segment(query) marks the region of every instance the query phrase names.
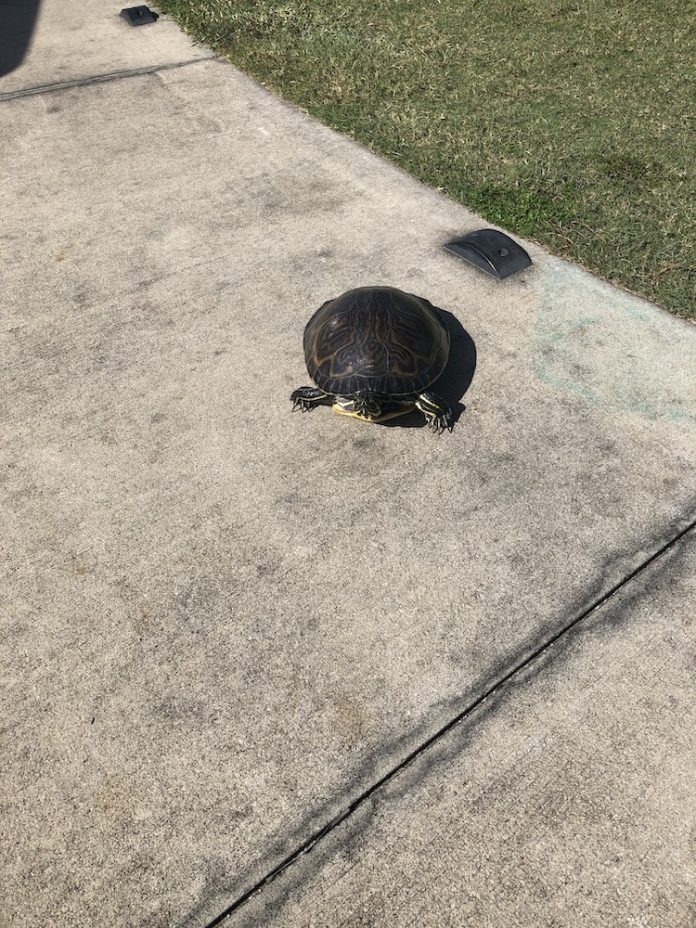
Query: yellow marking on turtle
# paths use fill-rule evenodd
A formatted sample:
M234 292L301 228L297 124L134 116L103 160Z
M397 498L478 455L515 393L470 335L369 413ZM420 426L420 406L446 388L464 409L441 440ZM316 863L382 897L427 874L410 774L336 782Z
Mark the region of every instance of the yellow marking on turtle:
M415 409L415 404L411 406L407 405L402 408L382 415L376 418L368 418L352 411L342 409L335 404L331 407L335 413L357 419L364 422L373 423L379 423L407 414Z

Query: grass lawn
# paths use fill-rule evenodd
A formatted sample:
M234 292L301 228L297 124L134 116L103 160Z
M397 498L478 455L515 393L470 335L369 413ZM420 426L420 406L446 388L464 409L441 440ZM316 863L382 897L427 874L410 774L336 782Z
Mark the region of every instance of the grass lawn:
M694 113L696 106L696 14L692 5L670 0L273 0L157 0L185 29L264 84L330 126L353 137L502 227L538 242L601 275L684 316L696 319L696 191Z

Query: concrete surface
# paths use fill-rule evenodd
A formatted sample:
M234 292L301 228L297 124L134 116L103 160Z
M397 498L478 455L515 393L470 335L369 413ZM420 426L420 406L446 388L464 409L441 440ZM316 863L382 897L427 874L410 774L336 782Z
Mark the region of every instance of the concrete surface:
M696 778L694 772L696 621L696 537L693 532L597 612L532 667L400 775L321 844L251 901L235 924L275 926L452 926L553 928L613 925L688 928L696 923Z
M153 25L132 27L120 17L120 10L127 6L136 6L141 4L109 0L9 0L5 0L0 12L0 96L16 94L21 95L65 83L88 81L144 68L180 66L182 62L211 57L211 50L196 45L169 20L163 18ZM26 45L25 38L29 34L30 41L24 57L18 62L13 50ZM4 73L3 60L16 66L8 73Z
M223 62L212 61L3 99L0 103L0 241L4 258L0 381L3 664L5 668L0 775L5 786L0 866L7 892L1 920L13 925L204 926L515 664L693 521L696 484L695 328L532 247L532 269L499 285L441 250L444 240L482 224L476 217L278 100ZM452 314L453 362L443 391L467 405L452 435L435 439L426 429L369 426L322 411L291 415L288 392L306 381L301 344L303 325L319 303L353 286L380 282L417 292ZM173 61L171 27L164 22L115 35L97 69L119 70L134 33L152 29L137 69ZM36 87L32 55L0 84L0 90ZM60 45L67 0L51 0L53 40ZM100 16L113 18L121 4L103 3ZM181 63L191 57L190 41L181 38Z

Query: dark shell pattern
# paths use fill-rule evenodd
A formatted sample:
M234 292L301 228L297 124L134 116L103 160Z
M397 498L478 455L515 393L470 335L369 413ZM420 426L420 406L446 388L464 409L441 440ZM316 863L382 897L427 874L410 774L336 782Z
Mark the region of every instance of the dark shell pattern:
M365 287L352 290L322 305L307 323L304 334L304 350L308 371L317 386L328 393L349 397L362 389L385 395L409 395L423 391L437 379L445 368L449 352L449 333L437 310L426 300L391 287Z

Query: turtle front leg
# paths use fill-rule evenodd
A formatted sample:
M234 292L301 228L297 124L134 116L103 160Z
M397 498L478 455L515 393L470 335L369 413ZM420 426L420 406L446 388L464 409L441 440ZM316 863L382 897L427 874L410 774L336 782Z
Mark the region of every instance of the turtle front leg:
M428 392L424 392L415 397L415 405L425 416L428 427L439 434L446 430L451 432L454 426L454 418L451 410L445 400L433 393Z
M295 389L289 398L293 404L293 410L300 409L303 411L308 411L319 405L333 405L334 400L334 396L314 386L306 386Z

